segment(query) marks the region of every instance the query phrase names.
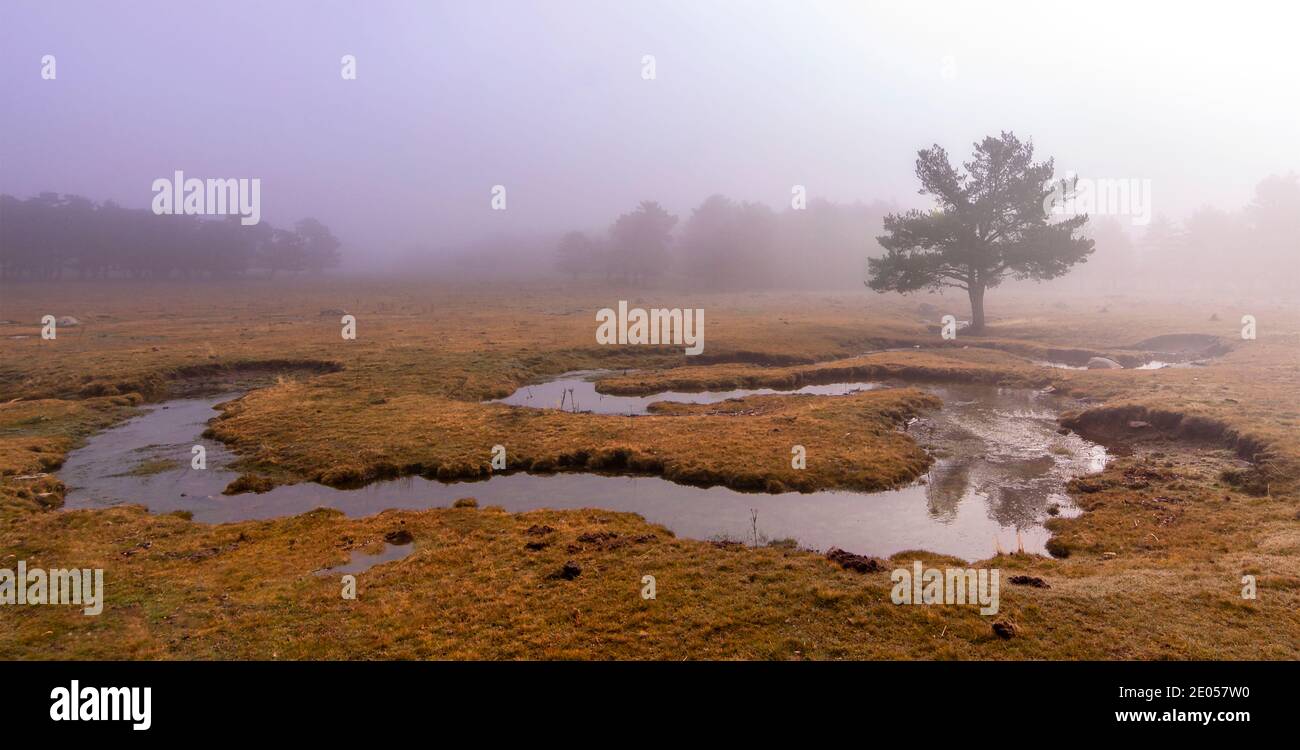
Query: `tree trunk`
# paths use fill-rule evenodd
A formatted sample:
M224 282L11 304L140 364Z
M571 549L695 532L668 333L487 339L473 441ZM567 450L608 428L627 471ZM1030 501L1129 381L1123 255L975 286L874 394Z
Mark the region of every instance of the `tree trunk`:
M984 301L985 288L981 285L972 285L968 291L969 295L972 316L971 325L968 332L974 334L978 335L983 333L985 324Z

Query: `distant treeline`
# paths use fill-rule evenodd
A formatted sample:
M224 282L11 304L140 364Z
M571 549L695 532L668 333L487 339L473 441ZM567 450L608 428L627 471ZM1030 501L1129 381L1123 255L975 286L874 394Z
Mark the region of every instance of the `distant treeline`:
M570 277L638 283L660 276L670 283L724 290L779 288L862 288L866 259L883 253L875 238L882 233L882 217L898 209L884 202L841 204L811 199L804 209L787 208L778 212L763 204L737 202L716 194L703 201L683 223L653 202L643 202L636 210L618 217L607 230L567 233L556 243L554 269ZM1147 225L1136 225L1130 216L1092 215L1082 232L1097 243L1089 259L1053 285L1094 292L1153 290L1296 292L1300 287L1300 176L1287 172L1258 182L1252 202L1233 212L1205 205L1179 223L1157 214Z
M204 278L236 277L254 270L273 275L277 272L317 272L338 265L340 244L325 225L313 218L302 219L291 229L277 229L265 222L243 227L238 216L211 218L181 215L156 215L149 209L126 209L110 201L98 204L80 196L43 193L28 200L0 194L0 279Z
M1179 223L1157 213L1148 225L1133 228L1125 217L1093 216L1082 231L1096 241L1096 250L1084 265L1054 284L1105 292L1137 289L1205 292L1224 291L1295 294L1300 287L1300 175L1289 173L1270 176L1257 183L1252 201L1238 210L1226 210L1207 205L1196 210Z
M644 201L633 211L618 217L605 232L587 233L575 231L562 236L556 248L556 269L574 278L586 275L613 281L639 283L658 277L672 276L701 288L722 289L861 286L867 256L882 252L875 239L881 230L882 218L895 207L881 202L844 205L814 198L804 208L776 211L761 203L737 202L718 194L705 199L679 227L678 217L670 215L656 202Z

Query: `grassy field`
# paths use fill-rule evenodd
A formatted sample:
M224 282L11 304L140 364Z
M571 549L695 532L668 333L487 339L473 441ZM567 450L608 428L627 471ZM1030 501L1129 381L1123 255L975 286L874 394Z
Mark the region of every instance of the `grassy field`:
M962 302L929 299L941 312L918 313L916 299L855 293L706 295L564 286L457 287L409 282L316 280L219 284L23 284L0 288L0 328L0 566L103 567L108 591L103 615L88 618L72 607L0 606L0 652L11 658L1275 658L1300 657L1300 309L1227 300L1160 302L1141 298L1069 299L1023 293L992 296L989 336L944 342L931 326L949 305L960 317ZM682 540L636 517L597 509L510 514L487 507L391 512L354 520L324 509L292 518L208 526L136 507L64 512L57 467L78 442L155 400L229 386L257 388L226 407L210 432L237 451L248 487L314 481L343 487L409 473L445 479L487 476L492 444L505 444L511 471L595 470L757 490L890 487L917 477L929 459L896 425L942 404L914 387L843 397L763 396L719 408L674 407L638 418L517 409L480 402L559 373L586 367L627 371L600 382L608 393L794 384L883 377L926 382L982 382L1056 389L1086 405L1062 423L1107 445L1116 457L1105 472L1071 485L1083 515L1049 521L1055 558L1006 554L980 563L1044 578L1050 589L1003 584L999 616L985 619L971 606L894 606L888 572L855 573L812 551ZM640 306L703 307L708 315L705 355L687 359L678 347L600 347L594 343L594 311L621 299ZM1226 351L1202 368L1069 371L1033 364L1101 354L1132 362L1158 349L1141 343L1166 333L1220 336ZM341 599L339 576L319 573L403 528L415 538L412 555L360 574L357 600ZM47 313L81 320L41 341L38 320ZM1240 341L1238 319L1247 313L1259 319L1259 339ZM791 443L808 446L808 470L790 470ZM357 340L342 340L339 309L357 317ZM898 565L945 559L917 551L893 556ZM1258 599L1241 598L1242 575L1257 577ZM990 620L1014 622L1015 638L996 637ZM657 599L640 598L643 575L656 576ZM570 580L554 575L569 561L582 570Z

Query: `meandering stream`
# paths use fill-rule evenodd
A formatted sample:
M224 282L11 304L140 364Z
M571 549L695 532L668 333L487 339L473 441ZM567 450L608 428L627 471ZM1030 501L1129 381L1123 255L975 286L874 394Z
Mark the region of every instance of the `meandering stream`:
M543 508L593 508L635 512L683 537L753 541L756 525L759 542L788 539L817 550L836 546L863 554L886 555L909 549L924 549L974 560L994 554L996 544L1009 551L1021 543L1028 552L1042 552L1049 534L1042 525L1053 514L1077 514L1064 488L1069 478L1104 468L1105 450L1073 434L1059 434L1056 417L1067 404L1060 397L1032 390L970 385L926 386L946 403L944 408L908 426L908 432L937 457L929 473L914 485L886 492L742 493L721 487L698 488L651 477L608 476L583 473L497 475L486 481L447 483L416 477L374 483L359 489L342 490L310 483L278 487L266 493L225 496L220 493L238 475L226 467L235 458L222 444L200 438L216 404L239 394L169 401L94 437L69 456L60 474L67 486L66 508L89 508L140 502L155 512L190 511L198 522L219 522L297 514L318 507L332 507L356 517L387 509L447 506L460 497L474 496L482 506L499 505L512 512ZM642 414L653 401L715 402L747 395L783 392L767 389L703 393L664 393L643 397L601 396L589 379L592 373L569 373L549 383L524 387L501 402L523 407L572 408L609 414ZM829 397L885 385L865 382L810 386L794 391ZM190 469L191 447L206 447L207 469Z

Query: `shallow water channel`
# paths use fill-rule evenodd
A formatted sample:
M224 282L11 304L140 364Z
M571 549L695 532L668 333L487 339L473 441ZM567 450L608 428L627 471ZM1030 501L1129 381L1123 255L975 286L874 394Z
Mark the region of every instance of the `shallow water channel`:
M912 486L884 492L742 493L721 487L698 488L651 477L606 476L582 473L496 475L487 481L448 483L416 477L374 483L358 489L341 490L310 483L278 487L266 493L223 496L220 491L238 475L226 467L235 457L219 443L199 437L214 412L212 406L239 395L173 400L91 438L85 446L71 453L60 474L67 486L66 508L89 508L140 502L155 512L191 511L197 521L218 522L296 514L318 507L332 507L356 517L387 509L447 506L457 498L472 496L483 506L498 505L510 511L544 508L594 508L634 512L685 537L753 542L756 524L758 542L789 539L809 548L841 547L860 554L887 555L907 549L923 549L973 560L991 556L997 544L1010 552L1020 543L1030 552L1042 552L1049 535L1042 525L1052 514L1077 514L1064 488L1069 478L1104 468L1105 450L1073 434L1058 435L1056 417L1068 404L1059 397L1031 390L969 385L924 386L944 400L945 407L907 426L908 432L937 457L928 474ZM570 373L546 384L525 387L500 402L524 407L573 409L612 414L642 414L650 403L667 400L706 403L760 393L792 393L766 389L703 393L663 393L645 397L614 397L596 393L589 373ZM879 383L842 383L807 387L794 391L829 397L887 385ZM191 447L207 447L207 469L190 469Z
M840 395L883 387L881 383L867 382L849 382L819 385L808 385L792 390L780 390L765 388L694 392L666 391L647 396L621 396L602 394L596 391L595 380L606 371L578 371L565 374L543 384L524 386L509 396L492 402L532 408L556 408L564 410L605 414L637 415L646 414L649 404L663 401L696 404L714 403L747 396L783 394Z

